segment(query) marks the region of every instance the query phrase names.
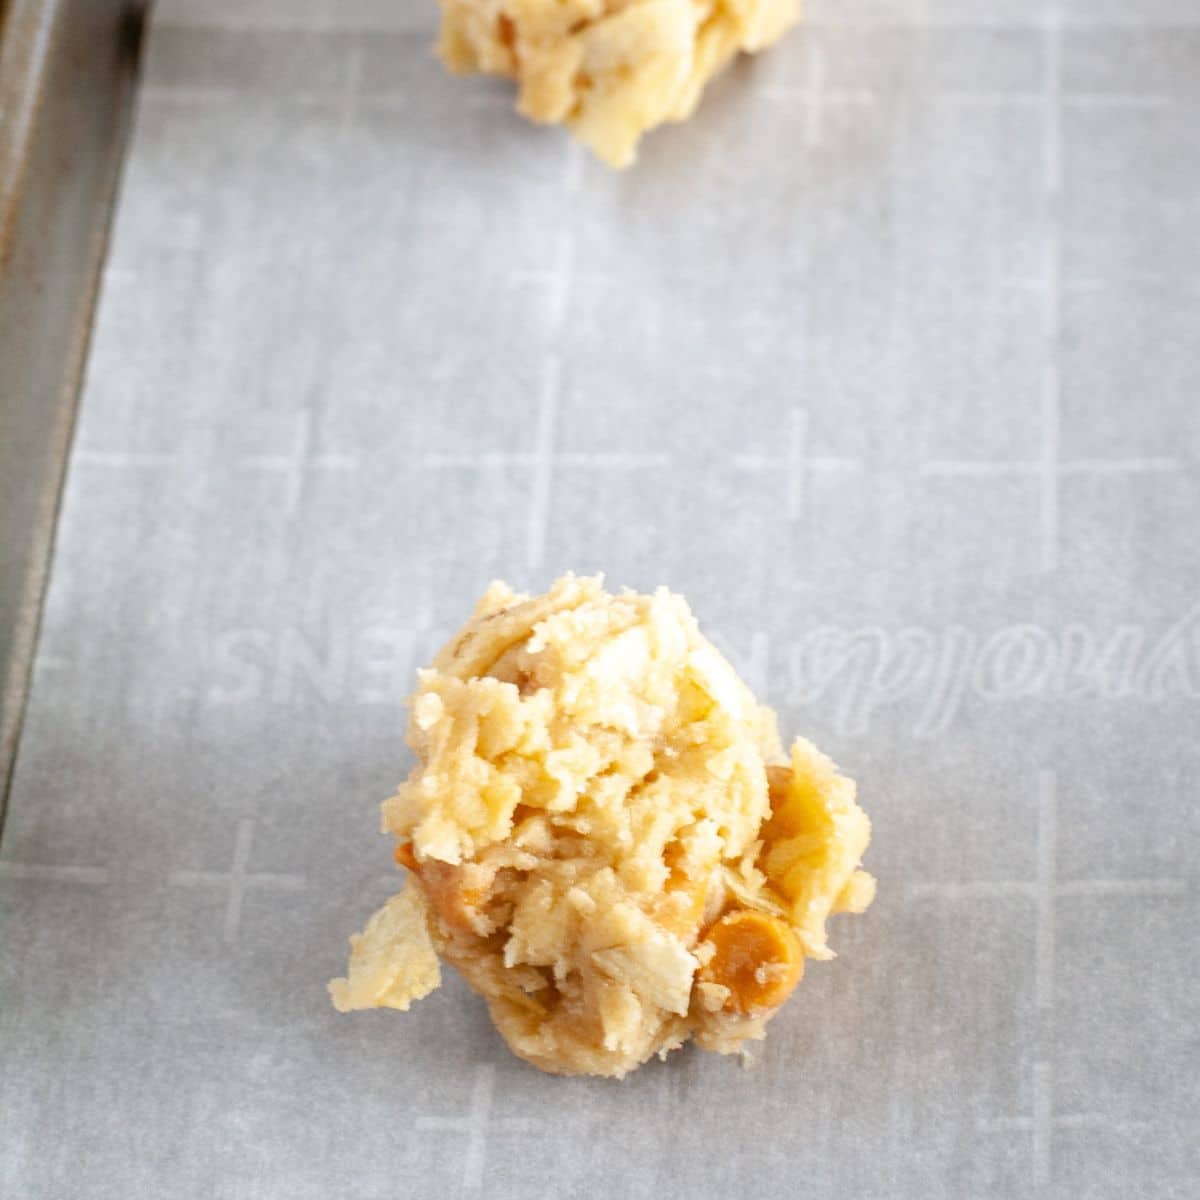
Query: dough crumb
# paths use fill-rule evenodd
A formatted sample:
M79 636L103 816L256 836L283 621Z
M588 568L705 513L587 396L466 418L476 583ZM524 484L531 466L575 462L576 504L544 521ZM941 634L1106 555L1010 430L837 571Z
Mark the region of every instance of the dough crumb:
M640 134L664 122L686 120L695 109L706 84L740 52L757 52L772 44L800 18L800 0L586 0L441 0L442 23L437 52L448 68L457 73L481 72L509 77L518 82L518 111L537 122L566 124L601 160L616 168L633 163Z
M744 1055L801 980L805 958L829 959L825 922L834 912L862 913L874 896L874 880L859 868L871 828L855 797L855 785L810 743L798 738L785 756L771 710L760 705L727 661L702 634L684 598L669 592L609 594L600 579L567 575L543 595L531 597L494 583L467 623L419 674L407 735L418 766L383 807L383 829L396 839L395 858L411 878L354 939L348 976L329 985L334 1004L342 1011L383 1006L404 1009L439 984L438 958L452 964L487 1001L494 1023L514 1053L548 1072L616 1077L693 1039L706 1050Z

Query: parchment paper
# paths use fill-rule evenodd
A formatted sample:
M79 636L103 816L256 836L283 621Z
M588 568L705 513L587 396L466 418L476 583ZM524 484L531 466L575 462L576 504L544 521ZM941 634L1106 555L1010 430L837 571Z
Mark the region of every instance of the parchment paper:
M812 0L809 24L711 89L695 121L648 137L638 167L617 175L514 115L505 85L447 77L432 58L433 5L171 1L156 14L72 459L37 670L0 857L0 1194L16 1198L647 1197L1187 1197L1198 1188L1197 778L1200 773L1200 352L1200 8L1192 1ZM815 965L751 1066L689 1050L618 1083L547 1078L512 1058L457 978L411 1012L337 1016L323 985L343 968L347 937L398 883L375 808L408 769L401 702L419 666L493 576L538 590L564 569L606 572L612 585L675 587L793 732L810 735L860 781L880 899L866 917L835 922L836 962Z

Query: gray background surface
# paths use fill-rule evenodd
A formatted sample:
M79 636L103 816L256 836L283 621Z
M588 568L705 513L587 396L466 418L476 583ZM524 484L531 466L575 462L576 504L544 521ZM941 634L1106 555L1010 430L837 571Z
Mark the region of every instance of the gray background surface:
M159 9L102 297L12 803L0 850L1 1193L6 1197L374 1198L468 1196L1186 1197L1198 1187L1197 777L1200 773L1200 353L1200 6L1193 1L813 0L807 26L714 86L694 122L649 137L636 170L616 175L513 115L504 85L446 77L430 56L431 6L169 2ZM547 1078L511 1058L457 978L408 1014L335 1015L324 994L352 932L397 883L375 807L409 768L400 703L415 670L493 576L538 589L566 568L606 571L613 585L672 585L793 731L810 734L859 779L881 893L867 917L834 924L838 961L814 965L751 1068L689 1050L618 1083Z

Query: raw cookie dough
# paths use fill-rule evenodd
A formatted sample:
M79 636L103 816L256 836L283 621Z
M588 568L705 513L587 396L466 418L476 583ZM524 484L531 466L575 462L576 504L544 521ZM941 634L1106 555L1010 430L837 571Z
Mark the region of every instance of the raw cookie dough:
M329 985L339 1010L407 1006L439 985L438 956L451 963L488 1002L493 1020L514 1053L548 1072L617 1076L694 1038L705 1048L728 1054L759 1037L801 977L804 958L830 959L824 924L831 912L863 912L874 895L874 880L858 868L871 831L851 782L808 742L798 739L784 757L771 710L759 704L722 655L703 637L684 599L668 592L607 594L599 579L566 576L545 595L530 598L493 583L466 625L419 675L408 732L419 766L383 808L383 830L396 838L396 858L411 875L405 887L353 938L348 976Z
M445 64L456 73L482 72L513 77L519 84L518 110L537 122L564 122L604 161L619 168L632 163L640 134L662 122L685 120L694 111L706 83L740 51L756 52L772 44L799 19L800 0L441 0L443 18L438 50Z

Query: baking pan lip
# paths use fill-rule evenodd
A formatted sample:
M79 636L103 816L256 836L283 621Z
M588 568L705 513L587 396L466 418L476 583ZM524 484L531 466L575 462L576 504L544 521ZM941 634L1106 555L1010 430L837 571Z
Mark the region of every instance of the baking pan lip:
M36 117L48 67L47 58L51 43L57 5L53 0L12 0L0 8L0 286L4 286L4 270L10 258L20 206L31 158Z
M5 434L0 453L0 829L16 757L33 664L61 494L113 204L131 111L144 5L138 0L0 0L0 421Z

